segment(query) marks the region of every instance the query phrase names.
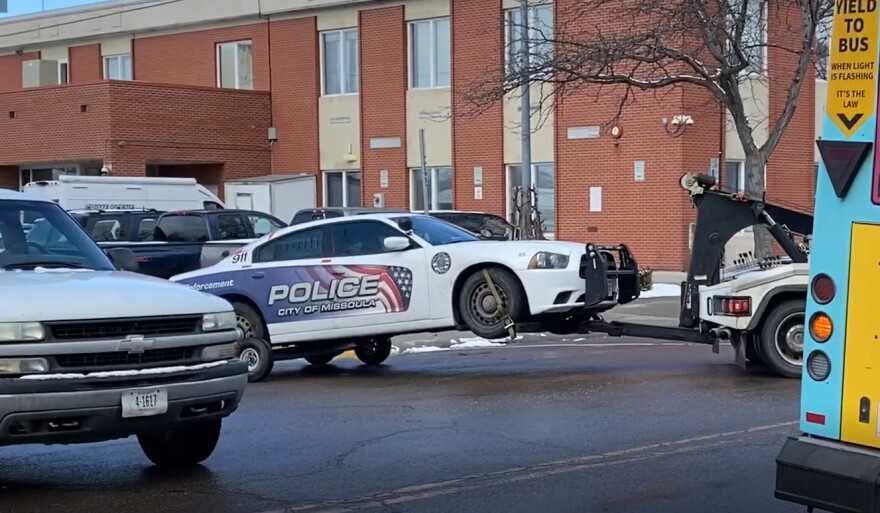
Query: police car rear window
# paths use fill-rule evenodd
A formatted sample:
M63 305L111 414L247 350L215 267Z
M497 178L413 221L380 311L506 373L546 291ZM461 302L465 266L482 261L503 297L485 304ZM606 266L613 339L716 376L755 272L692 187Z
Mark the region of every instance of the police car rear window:
M159 222L159 227L164 234L167 241L182 242L203 242L208 240L209 238L204 219L200 216L188 215L175 215L162 218Z

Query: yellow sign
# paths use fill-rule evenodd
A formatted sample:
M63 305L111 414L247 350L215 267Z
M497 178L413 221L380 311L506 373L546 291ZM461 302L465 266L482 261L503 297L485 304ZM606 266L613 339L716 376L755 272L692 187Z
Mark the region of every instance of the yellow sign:
M878 49L878 0L834 0L835 5L832 28L832 36L828 77L827 104L826 108L827 114L845 136L851 137L873 113L875 108L876 80Z

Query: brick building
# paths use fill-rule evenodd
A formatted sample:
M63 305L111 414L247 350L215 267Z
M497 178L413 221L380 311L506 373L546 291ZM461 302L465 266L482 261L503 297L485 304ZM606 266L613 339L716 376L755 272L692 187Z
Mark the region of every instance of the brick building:
M209 10L198 0L127 0L11 18L0 21L0 186L16 188L31 180L51 179L61 173L96 174L106 164L114 175L191 176L222 195L225 180L272 174L311 173L318 177L317 205L370 205L379 193L388 207L422 208L418 132L425 129L431 205L439 209L473 209L507 215L510 188L519 182L520 140L515 124L520 117L518 100L500 102L476 117L464 116L467 89L490 68L504 63L510 16L516 16L517 0L211 0ZM643 98L621 118L619 138L599 129L612 117L616 104L573 95L554 107L537 106L544 120L532 138L532 172L549 232L557 238L631 244L641 263L660 269L683 270L688 258L688 237L694 211L677 184L681 172L720 169L723 181L742 186L742 150L721 109L698 90ZM814 79L807 79L796 115L767 169L768 196L811 208L814 183ZM754 109L779 113L789 84L772 82L750 88ZM534 21L558 26L561 6L577 0L557 0L532 9ZM763 64L769 70L790 70L795 57L770 47ZM661 120L687 115L695 122L678 137L670 137ZM800 36L772 22L766 36L771 43Z

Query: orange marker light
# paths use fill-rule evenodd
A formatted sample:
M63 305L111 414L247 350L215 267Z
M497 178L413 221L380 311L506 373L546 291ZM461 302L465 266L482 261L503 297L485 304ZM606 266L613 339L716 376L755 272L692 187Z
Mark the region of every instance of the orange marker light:
M810 324L810 333L814 340L821 343L827 341L831 336L833 332L833 324L829 316L822 312L817 312L811 317Z

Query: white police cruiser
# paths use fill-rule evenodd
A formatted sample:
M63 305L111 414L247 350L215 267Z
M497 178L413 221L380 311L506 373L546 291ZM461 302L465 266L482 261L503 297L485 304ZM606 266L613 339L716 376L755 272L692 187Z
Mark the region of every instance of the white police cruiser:
M350 348L364 364L380 365L391 353L391 337L402 334L465 328L486 339L505 337L512 322L545 320L574 311L586 315L615 306L615 297L606 287L607 274L601 272L601 296L590 301L585 289L586 245L559 241L484 241L468 231L431 216L403 213L384 213L316 220L287 227L250 243L213 266L175 276L171 280L225 298L233 304L246 339L240 343L240 358L248 362L251 382L263 379L271 370L275 359L304 358L312 364L323 365Z

